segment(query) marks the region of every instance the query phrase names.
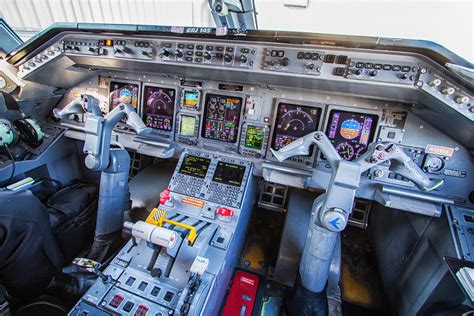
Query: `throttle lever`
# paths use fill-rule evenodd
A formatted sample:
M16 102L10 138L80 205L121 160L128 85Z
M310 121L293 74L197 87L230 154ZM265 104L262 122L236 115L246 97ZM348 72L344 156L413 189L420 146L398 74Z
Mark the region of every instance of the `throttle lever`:
M385 161L390 160L390 165L389 170L398 174L412 181L421 191L431 191L442 185L444 181L443 179L435 180L431 180L409 156L398 146L392 143L376 143L369 145L367 152L353 162L361 163L361 173Z

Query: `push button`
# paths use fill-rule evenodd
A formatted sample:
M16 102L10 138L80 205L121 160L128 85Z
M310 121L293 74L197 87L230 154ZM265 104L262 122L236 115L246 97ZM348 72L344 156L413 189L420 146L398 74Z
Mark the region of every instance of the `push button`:
M129 301L127 301L124 305L122 309L127 312L130 312L133 308L135 304L133 302Z
M147 307L144 305L139 305L139 306L135 312L134 316L144 316L146 315L148 311L148 307Z
M120 305L123 300L123 297L117 294L116 294L109 303L109 305L115 308L116 308Z

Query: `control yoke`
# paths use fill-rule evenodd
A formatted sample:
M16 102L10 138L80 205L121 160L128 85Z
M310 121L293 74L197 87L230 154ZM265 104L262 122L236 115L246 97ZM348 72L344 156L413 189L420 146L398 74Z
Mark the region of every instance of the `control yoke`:
M68 119L71 115L80 114L87 112L97 116L102 116L100 105L100 101L92 95L84 94L79 98L75 99L68 104L61 110L57 109L53 109L53 115L58 119Z
M318 211L320 216L319 221L322 226L332 231L340 231L344 229L347 222L347 218L351 211L353 202L355 195L355 191L359 186L361 174L369 169L386 161L390 161L390 170L414 182L420 190L426 191L430 191L442 185L443 180L433 181L419 168L401 148L392 143L385 143L379 142L369 145L367 152L354 161L346 161L341 158L330 141L323 132L318 131L309 134L294 141L290 144L280 149L279 151L271 150L275 157L280 161L296 155L308 155L310 146L314 144L318 147L330 165L332 170L332 176L326 193L326 197L321 209Z
M145 126L141 119L131 105L126 103L120 103L105 117L92 114L87 117L85 124L86 137L83 151L87 154L85 161L86 166L92 170L105 170L109 165L109 156L112 132L114 126L126 115L127 117L127 124L133 128L138 135L142 136L151 132L151 129Z

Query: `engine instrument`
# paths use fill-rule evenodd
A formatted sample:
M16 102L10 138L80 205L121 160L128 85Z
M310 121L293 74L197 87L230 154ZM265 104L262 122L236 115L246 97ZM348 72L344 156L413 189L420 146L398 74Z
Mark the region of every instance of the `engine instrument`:
M176 90L172 89L146 85L143 92L143 120L146 126L161 131L172 131L174 120L175 100Z
M278 104L275 126L272 142L272 148L278 150L284 147L300 137L304 136L309 133L317 130L321 114L321 109L308 106L284 103L283 102Z
M240 115L242 106L243 99L239 97L235 97L212 94L207 94L206 97L204 113L204 122L201 136L204 138L233 143L237 141L239 130Z
M375 132L377 126L378 116L374 114L367 114L347 111L333 110L330 112L326 134L334 146L341 157L345 160L350 161L355 159L365 152L369 143L373 140Z

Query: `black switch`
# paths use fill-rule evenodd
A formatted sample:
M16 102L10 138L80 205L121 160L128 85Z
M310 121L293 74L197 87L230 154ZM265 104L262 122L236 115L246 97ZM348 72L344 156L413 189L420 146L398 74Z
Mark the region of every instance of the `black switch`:
M336 60L336 63L339 64L346 64L348 59L348 56L344 55L339 55Z
M159 293L161 289L162 288L160 288L156 286L154 286L150 294L151 294L151 295L156 297Z
M345 74L345 68L343 67L336 67L334 70L334 75L339 76L344 76Z
M135 282L136 278L133 277L129 277L126 282L125 284L128 286L133 286L131 285Z
M327 56L326 54L324 61L327 63L334 63L336 58L336 56L332 54L328 54Z
M142 281L138 287L138 288L140 291L144 291L148 285L148 283L144 281Z
M130 301L128 301L124 304L123 309L124 311L129 312L133 309L134 305L134 303Z
M164 300L168 302L171 302L174 296L174 293L169 291L167 291L164 297Z

